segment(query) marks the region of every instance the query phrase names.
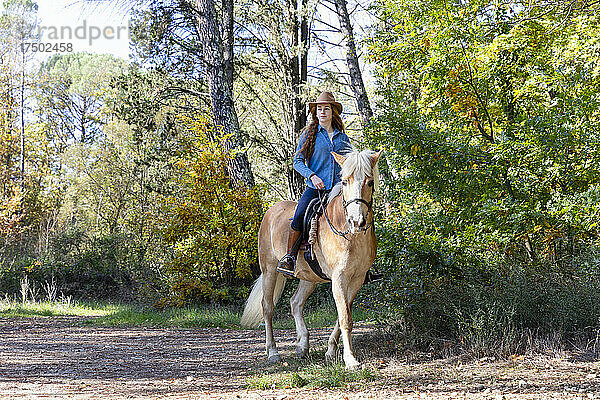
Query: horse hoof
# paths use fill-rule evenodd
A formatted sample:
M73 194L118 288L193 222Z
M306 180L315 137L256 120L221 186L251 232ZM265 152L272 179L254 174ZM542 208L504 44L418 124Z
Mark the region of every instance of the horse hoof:
M298 358L304 359L308 357L309 351L309 349L307 348L296 348L296 353Z
M327 352L325 354L325 361L328 363L333 363L331 364L339 363L341 360L341 353L340 353L338 348L336 347L332 347L334 348L328 348Z
M348 363L346 364L345 369L349 371L356 371L360 370L361 366L361 365L359 362L355 361L354 362Z
M325 355L325 361L328 363L335 363L336 359L336 353L334 352L330 353L328 351Z
M280 355L276 354L268 357L268 362L272 364L280 363L281 361Z

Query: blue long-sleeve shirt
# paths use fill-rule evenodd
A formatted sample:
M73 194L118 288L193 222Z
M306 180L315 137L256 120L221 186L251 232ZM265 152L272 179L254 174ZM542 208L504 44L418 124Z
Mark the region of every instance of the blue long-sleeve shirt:
M342 155L351 152L353 149L347 135L336 128L330 141L326 130L319 125L317 132L314 151L310 160L307 164L304 154L299 152L306 139L306 133L301 136L296 150L296 154L293 160L293 166L295 170L305 177L307 186L316 189L310 180L311 174L316 174L323 182L327 190L331 189L336 183L340 181L340 174L341 168L331 153L332 151Z

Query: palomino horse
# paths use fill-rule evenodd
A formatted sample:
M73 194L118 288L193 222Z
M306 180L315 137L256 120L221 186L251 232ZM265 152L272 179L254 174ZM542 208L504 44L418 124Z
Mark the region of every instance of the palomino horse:
M377 163L382 152L365 151L349 153L346 157L332 152L336 162L341 165L342 185L341 195L329 201L324 214L319 219L317 239L313 246L316 257L323 271L330 279L338 316L335 327L329 338L326 358L331 360L337 351L339 336L343 338L343 359L347 369L357 368L359 364L354 355L350 336L353 325L351 311L353 302L376 256L376 238L374 233L372 203L374 191L378 180ZM258 243L259 261L262 273L255 283L247 302L241 321L242 326L256 327L263 317L265 322L267 355L270 362L280 362L273 334L272 319L275 305L282 293L286 278L276 270L277 262L286 252L289 222L295 211L296 202L282 201L273 205L266 213L260 226ZM305 302L318 283L326 282L311 271L300 250L295 272L300 281L296 292L290 300L291 310L294 317L297 333L296 352L299 357L307 357L309 349L309 335L302 313Z

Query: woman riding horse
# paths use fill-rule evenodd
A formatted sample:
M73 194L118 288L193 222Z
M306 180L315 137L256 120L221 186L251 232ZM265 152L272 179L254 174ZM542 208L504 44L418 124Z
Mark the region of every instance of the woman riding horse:
M359 367L352 348L351 335L353 324L351 312L354 299L365 279L366 274L376 257L377 244L373 224L373 199L378 180L377 163L382 152L365 151L349 153L345 156L332 152L335 162L341 166L342 193L330 199L318 221L316 238L313 246L314 252L325 278L318 275L312 270L303 257L297 257L296 275L300 280L296 291L290 300L291 311L295 321L297 335L296 352L299 357L307 357L309 350L309 334L302 314L306 300L318 285L329 280L338 315L335 327L328 340L327 359L333 359L337 352L340 336L343 344L343 359L347 368L351 369ZM264 319L267 356L270 362L280 362L280 358L275 341L273 327L274 307L283 292L286 279L277 269L278 260L285 254L287 234L290 228L288 220L293 214L297 202L281 201L271 206L264 216L258 233L258 252L261 274L255 283L249 296L240 322L242 326L255 327Z
M293 162L294 169L306 179L306 188L297 204L288 235L286 256L282 257L277 266L277 270L287 276L294 277L295 264L299 248L303 219L306 210L311 201L319 195L319 190L331 190L340 180L340 166L334 159L332 152L343 155L353 151L348 137L344 132L345 128L340 115L343 108L330 92L325 91L320 94L316 101L308 103L312 119L301 135ZM383 275L369 270L365 279L365 283L381 280ZM356 222L360 226L364 226L366 221Z
M297 243L301 235L303 219L306 209L311 201L319 196L319 190L329 190L340 181L340 165L335 162L331 152L343 155L353 150L348 137L344 132L344 125L341 119L342 106L330 92L322 92L315 102L308 103L312 120L301 135L293 162L294 169L306 179L306 188L297 205L288 235L287 248L287 253L278 263L277 270L288 276L294 277L294 270L299 247Z
M286 279L283 274L297 276L300 280L297 290L290 300L291 311L295 321L297 334L296 351L301 358L307 356L309 351L309 334L302 315L304 304L318 283L330 281L338 316L335 327L329 338L326 358L331 359L336 355L340 336L344 346L343 358L347 368L357 368L359 364L354 355L350 336L353 324L351 312L354 299L375 259L377 246L373 223L373 198L378 179L377 164L382 151L376 152L365 150L361 152L352 151L348 138L343 132L344 127L339 115L343 108L329 92L323 92L315 102L309 103L313 119L302 135L294 162L294 168L307 179L307 187L298 204L291 201L281 201L271 206L264 216L259 230L258 249L261 274L255 283L249 296L240 322L242 326L255 327L264 319L267 357L271 363L281 361L275 341L272 322L275 305L282 294ZM314 254L325 277L317 275L301 256L296 262L302 217L310 200L318 195L318 190L331 189L340 179L342 183L340 194L330 199L318 221ZM293 215L291 230L288 220Z

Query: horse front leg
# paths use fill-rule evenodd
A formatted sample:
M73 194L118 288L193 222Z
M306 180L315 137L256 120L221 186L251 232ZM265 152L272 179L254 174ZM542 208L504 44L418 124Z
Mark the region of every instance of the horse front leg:
M336 319L336 323L334 328L328 339L328 347L327 351L325 355L326 361L331 362L335 361L335 357L338 349L340 334L341 336L341 331L339 323L339 319ZM353 302L352 298L349 305L350 310L352 310ZM356 292L353 297L354 298L356 296Z
M295 293L290 299L291 311L295 321L296 331L297 335L296 350L297 356L301 358L307 357L309 352L309 333L303 317L303 310L306 300L314 290L317 284L315 283L301 280Z
M338 315L338 323L340 331L339 335L341 335L344 348L343 351L343 359L347 369L356 369L361 365L355 358L351 339L351 335L353 324L351 309L353 301L364 280L364 275L362 278L350 279L341 274L335 274L332 278L332 289ZM330 338L336 334L335 328Z

